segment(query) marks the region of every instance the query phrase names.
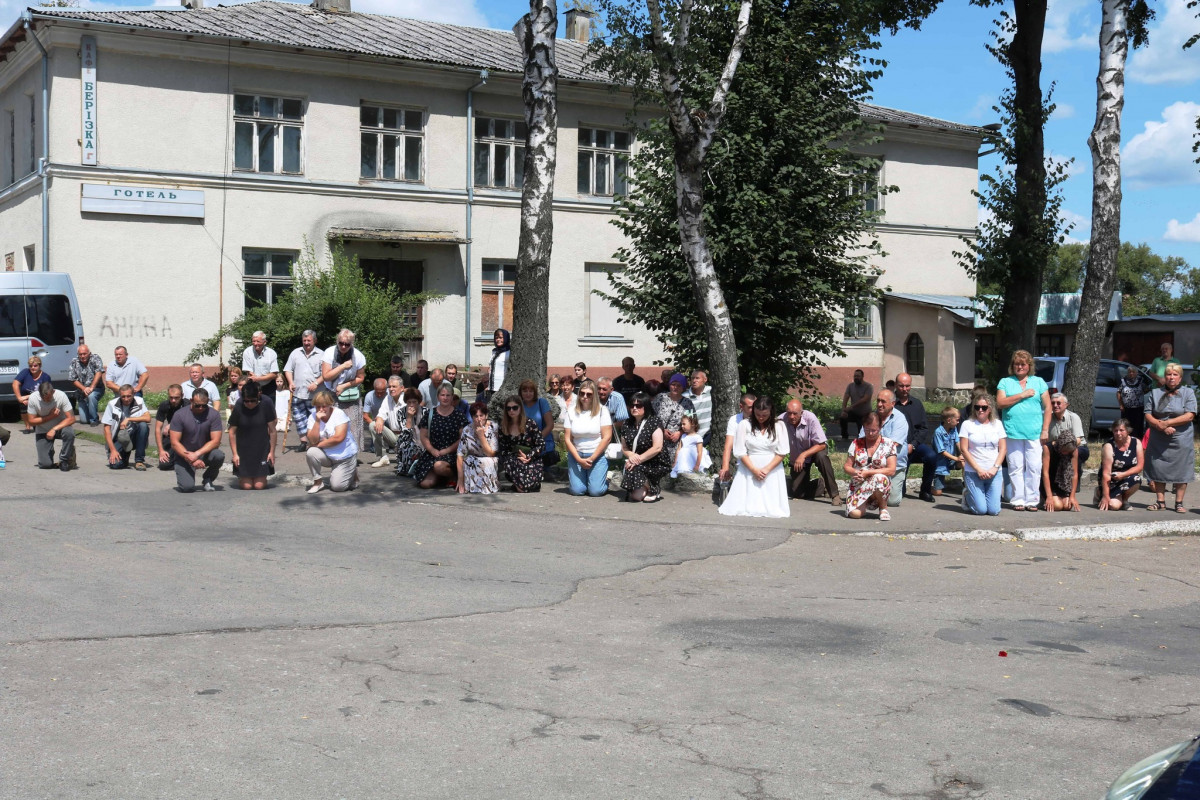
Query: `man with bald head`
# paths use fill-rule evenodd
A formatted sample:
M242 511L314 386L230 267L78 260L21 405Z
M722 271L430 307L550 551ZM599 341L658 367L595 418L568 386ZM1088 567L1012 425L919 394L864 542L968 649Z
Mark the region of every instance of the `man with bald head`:
M882 420L881 435L897 444L897 463L896 472L891 481L891 487L888 499L888 507L899 507L903 494L903 489L907 476L908 454L906 444L908 440L908 425L905 415L895 410L896 397L892 391L885 389L878 393L876 401L876 410Z
M105 392L104 377L104 365L99 355L92 353L86 344L80 344L77 351L77 357L70 362L68 376L77 391L77 402L80 421L91 426L99 425L99 402Z
M895 383L896 410L902 413L908 423L908 437L906 445L908 463L920 463L924 466L919 497L922 501L935 502L932 493L932 483L937 464L937 453L926 441L928 426L925 408L920 400L911 396L912 378L910 374L902 372L896 376ZM901 492L905 494L905 487L901 486Z
M813 413L804 409L801 400L793 398L787 404L785 413L779 415L779 419L783 421L788 435L791 478L789 495L806 499L815 499L818 495L818 485L823 490L820 496L828 496L835 507L841 505L837 481L826 447L827 438L819 421ZM809 480L813 464L817 466L822 481Z

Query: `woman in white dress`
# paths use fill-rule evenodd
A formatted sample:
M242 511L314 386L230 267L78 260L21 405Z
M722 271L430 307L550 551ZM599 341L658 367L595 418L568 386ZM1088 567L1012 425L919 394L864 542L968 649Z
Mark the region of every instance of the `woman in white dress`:
M790 517L783 463L789 452L788 436L783 421L778 419L774 403L769 397L760 397L755 401L752 414L738 424L733 445L733 453L740 463L726 499L718 511L723 515L770 517Z

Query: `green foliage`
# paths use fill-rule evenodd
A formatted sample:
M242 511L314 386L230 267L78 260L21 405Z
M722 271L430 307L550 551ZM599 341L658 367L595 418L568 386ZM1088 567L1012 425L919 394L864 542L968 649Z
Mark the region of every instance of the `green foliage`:
M1146 242L1136 245L1122 241L1117 256L1117 276L1115 290L1122 293L1122 314L1134 316L1162 313L1192 313L1200 311L1200 269L1192 268L1183 258L1175 256L1162 257L1154 253ZM1080 290L1086 273L1089 245L1082 243L1062 244L1048 266L1043 283L1043 292L1076 292Z
M809 371L840 350L836 334L847 299L874 296L875 265L883 254L871 230L876 214L865 209L867 196L850 194L851 175L874 174L880 164L867 155L880 134L860 118L856 102L865 100L880 65L863 55L875 46L861 27L851 24L846 5L809 1L766 0L755 3L747 45L728 99L728 110L708 158L705 228L734 329L743 384L756 393L784 397L793 386L809 384ZM636 192L617 201L617 224L632 243L615 255L627 268L616 275L610 300L626 320L640 322L655 331L677 365L686 369L708 365L706 332L680 246L673 167L673 139L666 120L653 119L636 131L640 147L631 166ZM688 107L706 107L729 51L737 5L716 5L693 17L684 86ZM624 49L601 53L601 65L653 96L653 86L644 83L651 64L635 43L645 34L645 20L629 7L608 7L607 26Z
M1068 168L1074 159L1063 161L1047 159L1045 167L1044 192L1030 192L1024 204L1018 202L1018 188L1015 168L1019 155L1034 142L1040 142L1045 125L1055 108L1051 100L1053 85L1041 104L1041 112L1032 119L1024 119L1016 108L1016 91L1012 88L1006 89L993 109L1001 118L1002 132L990 140L1002 159L992 174L980 174L984 192L972 191L987 213L979 225L976 237L963 237L965 249L954 254L977 281L977 300L994 320L1006 319L1006 289L1016 273L1031 264L1047 265L1073 226L1062 223L1060 211L1063 199L1058 187L1068 178ZM1016 81L1012 55L1007 44L1015 36L1016 24L1010 13L1001 12L987 49L1003 65L1011 83ZM972 0L974 4L984 6L994 4L988 0Z
M242 352L256 329L265 332L270 344L284 360L292 347L299 346L302 332L307 329L315 331L319 348L332 346L340 329L348 328L356 333L355 346L366 356L368 373L382 370L403 341L418 336L420 332L403 324L403 309L441 300L442 295L430 293L403 294L394 286L364 275L355 257L347 255L340 244L332 245L324 269L317 259L314 248L306 243L303 254L293 267L293 285L290 292L270 305L255 306L199 344L185 358L185 364L216 355L223 339L232 338L237 345L229 350L229 364L240 366Z

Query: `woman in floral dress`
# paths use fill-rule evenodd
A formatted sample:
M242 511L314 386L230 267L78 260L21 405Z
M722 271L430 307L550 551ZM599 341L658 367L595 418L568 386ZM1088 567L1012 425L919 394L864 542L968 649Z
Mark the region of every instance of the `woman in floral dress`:
M497 460L498 444L498 426L488 419L488 407L486 402L478 401L470 406L472 423L463 428L457 452L458 475L457 488L458 493L477 493L486 494L498 492Z
M438 405L422 416L418 424L423 452L416 463L414 477L422 488L434 488L440 480L451 486L457 485L456 470L457 452L463 429L468 423L467 416L455 402L453 389L447 384L442 384L437 393Z
M852 442L843 470L851 477L846 503L846 515L855 519L861 518L865 510L878 509L881 522L891 520L886 506L892 478L896 471L896 443L879 435L883 423L876 411L863 418L859 438Z
M409 476L413 467L423 452L418 427L421 416L421 395L417 389L407 388L402 396L406 407L396 415L399 426L395 448L396 458L396 476Z
M500 465L512 482L515 490L520 493L540 491L543 472L544 437L535 420L526 416L524 403L521 396L513 395L505 400L499 439ZM523 381L522 389L526 388Z
M669 391L663 391L653 397L653 411L662 425L664 432L664 446L669 464L674 464L678 443L681 439L680 426L683 415L695 413L692 401L682 396L688 380L679 372L670 377Z
M621 444L625 460L621 486L627 493L626 499L633 502L656 502L660 497L659 482L670 470L671 462L667 460L661 423L651 410L651 398L644 392L637 392L631 397L628 411L630 416L621 427Z

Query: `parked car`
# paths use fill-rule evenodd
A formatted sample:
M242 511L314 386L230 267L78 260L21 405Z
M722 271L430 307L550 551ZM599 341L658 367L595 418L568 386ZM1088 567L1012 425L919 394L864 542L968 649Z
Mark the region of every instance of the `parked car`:
M1174 745L1139 762L1122 774L1109 788L1104 800L1193 800L1200 798L1200 759L1198 755L1200 736Z
M1155 384L1147 370L1127 362L1101 358L1096 379L1096 386L1092 400L1092 428L1101 431L1108 431L1121 414L1117 398L1118 388L1129 366L1136 366L1142 377L1144 390L1148 391ZM1069 357L1044 356L1035 358L1035 374L1046 382L1053 392L1062 390ZM1068 398L1074 405L1079 405L1078 398Z
M15 403L12 383L33 354L41 357L43 369L57 388L64 390L73 400L75 392L68 379L69 366L83 337L81 314L70 276L64 273L42 272L0 273L0 404Z

